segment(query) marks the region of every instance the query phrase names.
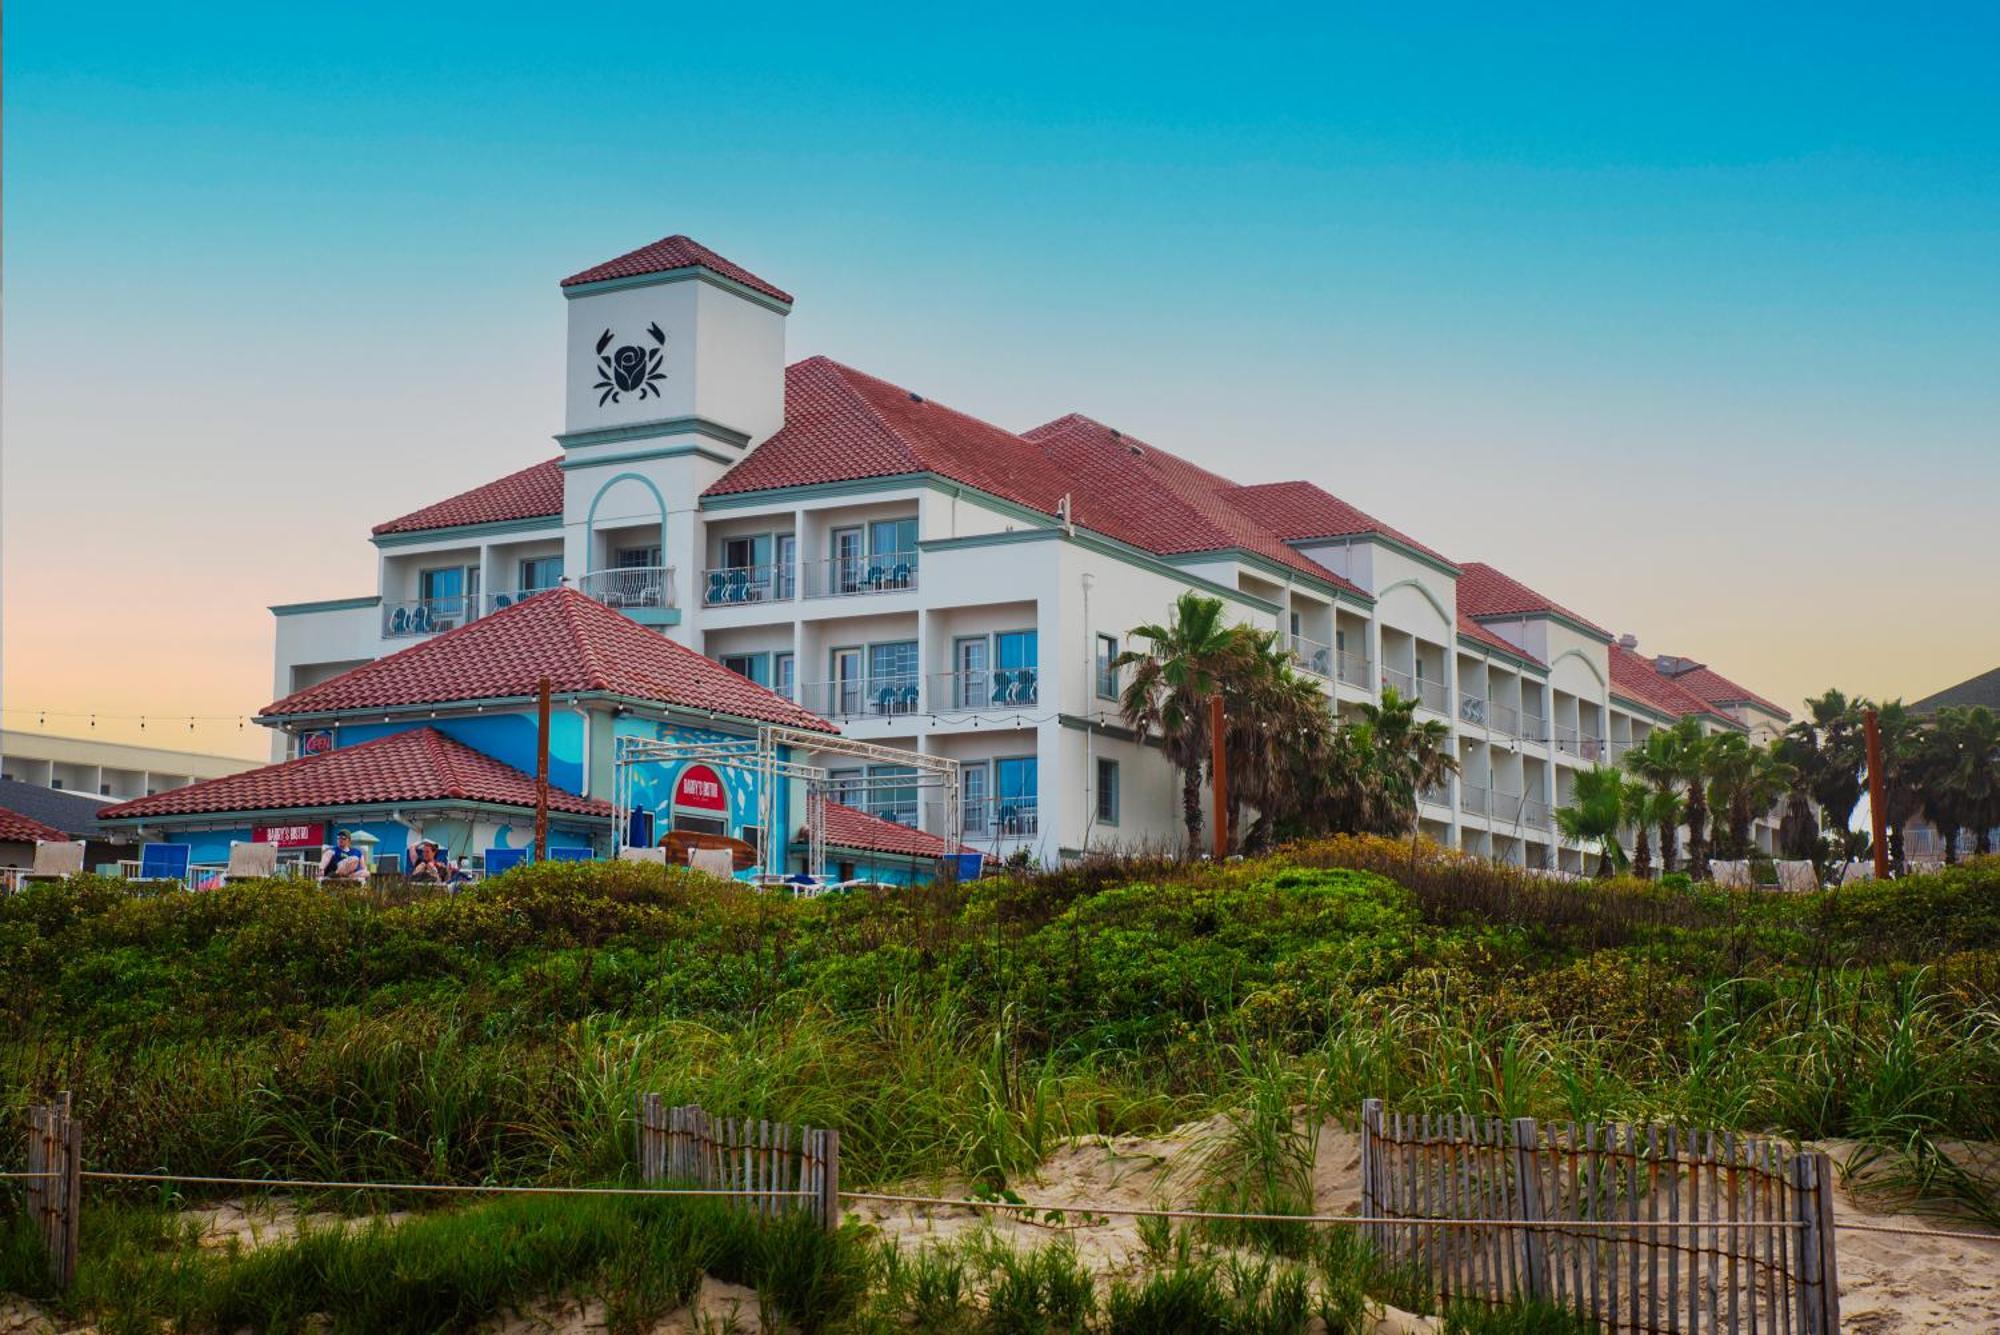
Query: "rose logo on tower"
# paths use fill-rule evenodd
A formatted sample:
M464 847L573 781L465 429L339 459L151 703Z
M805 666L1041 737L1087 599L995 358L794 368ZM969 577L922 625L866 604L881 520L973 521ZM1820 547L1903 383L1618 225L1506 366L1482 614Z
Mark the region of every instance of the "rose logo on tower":
M614 331L606 328L596 343L599 380L593 387L601 390L599 405L620 403L623 394L634 393L641 399L661 395L656 383L666 379L662 364L666 335L656 322L649 325L646 332L655 346L647 347L642 343L624 344L607 354L606 350L614 340Z

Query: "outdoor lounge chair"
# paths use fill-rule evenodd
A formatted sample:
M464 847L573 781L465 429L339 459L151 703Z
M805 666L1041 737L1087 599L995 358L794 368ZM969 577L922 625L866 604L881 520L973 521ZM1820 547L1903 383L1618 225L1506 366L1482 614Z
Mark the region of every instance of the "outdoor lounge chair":
M60 879L81 874L84 868L85 846L83 841L38 841L35 846L33 866L19 878L24 881Z
M137 881L184 881L187 877L191 860L191 846L184 843L155 843L142 846Z
M913 684L907 684L901 691L899 697L900 711L906 713L915 713L919 703L919 692L917 686Z
M222 878L224 883L240 879L266 879L277 875L277 847L273 843L232 841L227 867Z
M708 587L705 601L710 605L722 604L727 598L727 577L724 571L710 571L708 578Z
M912 567L906 562L900 562L893 567L889 577L889 583L893 588L906 589L910 587L912 580Z
M1033 704L1037 702L1037 679L1035 671L1031 669L1023 669L1017 674L1012 696L1013 702L1021 704Z
M666 850L662 847L637 847L627 846L619 850L618 861L653 864L663 866L666 862Z
M1749 889L1755 885L1748 860L1717 860L1711 862L1711 877L1717 886L1728 888Z
M399 607L394 610L391 617L390 630L391 635L402 635L408 633L410 629L410 617L407 609Z
M995 705L1003 705L1009 702L1013 679L1012 674L1003 670L992 673L993 688L991 694L991 703Z

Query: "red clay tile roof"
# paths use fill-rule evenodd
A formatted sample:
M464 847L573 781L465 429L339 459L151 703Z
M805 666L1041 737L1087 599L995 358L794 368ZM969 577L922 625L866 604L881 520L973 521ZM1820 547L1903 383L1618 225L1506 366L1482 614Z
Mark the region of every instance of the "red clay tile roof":
M1289 542L1354 535L1377 534L1450 565L1455 564L1441 554L1307 481L1287 481L1231 488L1226 497L1280 539Z
M826 805L826 842L830 847L922 858L938 858L954 852L970 852L974 850L950 842L940 837L877 817L846 805L830 801Z
M1525 662L1545 666L1539 658L1477 622L1461 610L1457 615L1457 629L1460 634Z
M664 273L687 268L701 268L758 291L788 305L794 301L791 295L683 234L669 236L563 279L561 286L568 287L612 279Z
M1676 718L1703 715L1740 726L1716 707L1657 672L1652 661L1614 642L1608 646L1611 692Z
M101 819L125 819L238 812L287 811L425 801L454 800L533 808L536 797L533 777L426 726L371 741L180 788L103 809ZM610 804L551 788L550 809L570 814L610 816Z
M533 696L545 675L556 694L607 693L742 718L828 732L837 731L829 723L786 699L570 588L532 595L509 607L285 697L260 711L267 717Z
M858 479L935 475L988 492L1054 519L1064 494L1069 495L1076 524L1161 556L1243 548L1313 577L1360 594L1359 588L1285 546L1220 497L1230 482L1080 416L1067 417L1019 435L820 356L787 368L786 424L703 493L718 496Z
M33 818L6 808L0 808L0 841L21 842L49 841L54 842L67 841L69 837L65 833Z
M560 516L563 510L564 486L560 458L540 463L375 526L371 532L381 535L522 519Z
M1461 563L1457 591L1458 608L1476 618L1548 614L1560 615L1610 640L1610 632L1485 563Z
M1790 712L1728 679L1706 666L1697 666L1686 671L1674 674L1660 673L1674 683L1708 702L1719 706L1748 702L1785 719L1790 719ZM1654 660L1655 671L1659 671L1657 660Z

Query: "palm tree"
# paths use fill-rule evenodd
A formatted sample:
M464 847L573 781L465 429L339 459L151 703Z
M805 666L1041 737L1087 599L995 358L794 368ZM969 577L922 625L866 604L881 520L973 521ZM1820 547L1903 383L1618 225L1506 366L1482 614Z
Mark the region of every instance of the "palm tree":
M1673 800L1654 807L1653 816L1658 831L1663 870L1668 873L1676 872L1678 859L1677 837L1682 808L1681 790L1683 782L1678 733L1671 729L1656 729L1648 734L1639 744L1625 753L1623 763L1633 776L1651 788L1657 797Z
M1157 731L1168 759L1179 769L1182 781L1183 812L1190 854L1199 849L1202 829L1201 792L1203 769L1208 757L1210 702L1221 692L1224 674L1241 648L1237 628L1225 623L1223 602L1188 589L1177 598L1170 623L1146 623L1132 629L1131 638L1149 641L1149 649L1126 651L1115 660L1117 666L1134 668L1121 698L1121 713L1126 723L1143 735Z
M1280 648L1275 632L1243 630L1238 636L1234 651L1220 674L1225 707L1224 751L1230 779L1232 838L1245 805L1257 811L1256 820L1243 842L1246 849L1268 847L1277 828L1298 823L1333 729L1329 701L1319 687L1294 672L1291 655Z
M1770 748L1753 745L1743 734L1719 734L1710 739L1706 763L1709 805L1716 814L1717 841L1731 858L1744 858L1751 853L1751 831L1758 815L1769 811L1794 785L1797 771Z
M1686 794L1684 819L1688 829L1689 874L1697 881L1710 879L1709 850L1707 831L1709 806L1706 799L1707 759L1712 738L1707 735L1699 718L1690 716L1678 720L1673 729L1678 778Z
M1637 778L1625 785L1625 819L1635 830L1635 843L1631 861L1633 873L1643 879L1651 879L1652 873L1651 831L1662 831L1662 838L1669 837L1678 826L1681 818L1683 799L1677 791L1652 787Z
M1991 829L2000 817L2000 775L1996 774L1996 754L2000 754L2000 717L1984 707L1947 707L1932 715L1918 737L1911 777L1925 815L1944 841L1946 862L1956 862L1956 837L1961 828L1975 830L1977 853L1992 852Z
M1746 736L1736 733L1723 733L1708 737L1703 766L1705 797L1709 809L1716 813L1716 837L1713 841L1722 853L1731 858L1743 857L1745 853L1736 843L1733 830L1724 825L1723 815L1733 809L1739 789L1748 781L1755 764L1753 749Z
M1883 765L1882 783L1889 840L1889 857L1895 874L1901 875L1907 870L1905 838L1908 823L1922 812L1922 800L1914 781L1919 761L1920 727L1917 718L1911 715L1901 700L1893 700L1876 708Z
M1626 865L1627 858L1617 838L1628 810L1625 777L1617 768L1594 766L1574 776L1570 804L1557 808L1554 814L1557 828L1562 835L1578 843L1597 842L1600 851L1596 875L1600 879L1607 878Z
M1848 850L1851 819L1862 792L1862 774L1865 761L1865 745L1860 703L1835 688L1805 702L1807 716L1791 725L1785 736L1793 744L1785 758L1800 768L1803 786L1819 809L1821 830L1841 846L1833 851L1844 857Z
M1395 827L1411 834L1413 849L1420 831L1420 795L1441 783L1458 770L1458 762L1450 750L1450 726L1438 720L1419 721L1414 717L1418 701L1385 686L1380 704L1364 704L1359 707L1360 720L1349 729L1364 765L1364 782L1379 788L1377 799L1384 815L1395 821Z

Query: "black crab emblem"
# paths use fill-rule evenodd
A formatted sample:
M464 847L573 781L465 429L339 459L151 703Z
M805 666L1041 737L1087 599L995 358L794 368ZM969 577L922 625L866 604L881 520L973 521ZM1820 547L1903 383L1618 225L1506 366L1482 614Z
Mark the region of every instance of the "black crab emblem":
M615 336L608 327L596 342L599 380L593 387L601 390L599 404L619 403L623 394L634 393L641 399L660 396L657 384L666 378L662 365L666 335L656 322L649 325L646 331L654 346L648 347L641 343L621 345L607 355L606 351Z

